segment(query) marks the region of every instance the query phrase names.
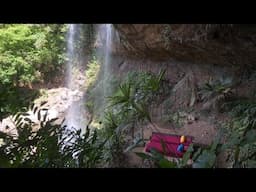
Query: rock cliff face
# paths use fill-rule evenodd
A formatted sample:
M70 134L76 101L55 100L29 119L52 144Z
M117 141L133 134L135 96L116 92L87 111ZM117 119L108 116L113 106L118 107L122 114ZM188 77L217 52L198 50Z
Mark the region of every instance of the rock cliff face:
M169 82L172 88L170 96L164 100L160 105L153 107L151 113L155 120L161 122L167 117L176 113L188 111L201 119L196 123L204 125L207 123L211 126L215 127L211 133L206 126L206 131L210 138L205 143L210 143L214 137L217 124L214 123L226 118L226 116L220 113L215 114L215 105L210 102L206 105L200 98L200 91L205 84L210 80L226 80L231 82L231 87L232 91L236 96L249 97L256 91L256 78L249 80L253 73L256 74L255 66L256 60L256 25L222 25L218 24L212 25L190 24L114 24L115 31L112 57L111 68L116 76L122 77L130 71L149 71L157 74L161 68L166 69L165 79ZM198 143L204 143L202 135L194 137L201 139ZM194 129L192 125L187 125L192 134ZM205 118L203 115L206 110L207 112Z
M232 96L228 99L243 97L253 98L256 92L256 25L239 25L217 24L206 25L198 24L115 24L114 27L116 29L111 67L115 75L122 77L130 71L148 71L156 73L162 68L166 69L165 78L171 86L170 95L166 98L164 98L162 103L156 106L151 106L151 116L154 122L161 127L160 132L182 135L192 135L195 139L195 143L210 145L219 131L220 124L231 118L227 113L222 111L220 106L229 99L218 101L220 96L205 100L202 99L202 90L209 81L214 80L231 83L227 90L231 90ZM149 138L151 130L146 128L145 138ZM229 167L224 163L219 163L218 167Z
M256 61L256 25L239 25L217 24L213 24L209 25L205 24L115 24L114 26L119 35L120 45L116 51L120 53L141 58L150 58L156 60L174 59L179 61L183 61L197 63L201 63L236 66L253 65Z
M235 84L239 81L243 81L244 76L248 77L255 69L256 57L256 25L206 24L114 24L115 31L114 39L112 68L118 72L114 74L125 73L128 71L135 70L158 72L160 68L167 68L166 78L174 84L189 76L189 80L198 88L209 79L217 79L230 78ZM248 94L244 92L241 94Z

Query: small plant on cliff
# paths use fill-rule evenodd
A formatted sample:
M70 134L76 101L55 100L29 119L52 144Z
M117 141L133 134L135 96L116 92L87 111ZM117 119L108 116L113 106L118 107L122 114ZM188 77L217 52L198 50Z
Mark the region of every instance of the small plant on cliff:
M217 97L224 97L228 96L231 92L231 81L228 79L224 80L214 80L216 81L210 80L207 82L205 84L201 89L200 94L201 94L201 98L203 101L211 99Z
M161 100L163 98L162 97L166 96L169 92L168 90L170 89L168 82L164 80L164 77L166 70L161 69L157 75L147 72L135 72L129 73L127 77L126 82L129 82L134 90L134 100L139 101L143 101L148 104L152 104L152 102L156 102Z
M205 102L204 106L208 108L213 107L213 108L217 108L220 103L222 103L232 96L232 94L231 87L232 83L230 79L225 79L221 80L214 80L216 81L210 80L204 84L204 85L199 92L199 94L201 98L201 100Z
M117 106L122 107L122 111L123 110L127 112L132 112L132 111L136 113L137 119L142 121L147 120L152 123L152 120L149 113L149 109L150 105L158 100L160 100L162 95L166 93L165 87L165 83L164 78L165 70L161 70L158 75L143 72L141 73L130 73L124 83L121 83L116 93L111 97L109 97L110 107Z

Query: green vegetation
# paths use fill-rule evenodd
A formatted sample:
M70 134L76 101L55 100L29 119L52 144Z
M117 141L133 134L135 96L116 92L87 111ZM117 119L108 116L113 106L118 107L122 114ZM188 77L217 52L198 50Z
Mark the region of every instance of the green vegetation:
M98 75L100 67L100 63L99 62L96 58L95 56L88 62L85 77L86 75L86 87L89 88L93 86L94 85L95 85Z
M230 88L232 84L230 83L232 83L230 79L227 79L223 80L214 80L216 81L210 80L207 82L205 84L201 89L200 94L201 94L201 98L203 101L215 98L216 96L218 99L218 100L226 96L231 93L231 88Z
M221 108L221 104L229 99L230 99L233 94L231 90L232 83L231 79L221 79L219 80L210 80L204 84L204 86L200 89L199 94L201 98L201 99L204 103L205 108L209 109L211 108L219 110Z
M37 90L33 90L22 87L15 87L11 86L3 85L0 84L0 104L1 102L0 109L0 120L1 120L9 115L14 114L21 111L26 111L26 110L33 100L40 95L39 91Z
M168 122L172 124L177 128L178 128L182 127L185 123L187 119L188 114L186 112L180 111L175 112L171 113L167 116L166 116L164 120L167 122Z
M0 149L1 153L0 167L98 167L118 167L123 166L124 158L125 142L124 137L128 128L134 127L136 123L141 123L146 120L150 122L152 121L146 105L159 99L157 92L163 88L163 78L164 72L160 71L158 75L148 74L137 74L133 76L130 74L119 87L114 95L109 98L109 105L102 122L102 129L92 129L88 127L86 133L82 136L80 130L76 130L65 132L65 126L55 125L53 120L49 121L45 120L41 122L39 131L33 131L33 124L30 119L23 116L17 116L15 123L18 129L18 137L14 138L5 133L1 133L1 138L3 142ZM87 74L91 81L90 86L95 82L96 77L95 73L98 69L97 62L94 59L88 66L89 71ZM36 114L39 109L35 107L31 110ZM70 142L63 142L68 139ZM134 81L134 76L138 79ZM41 119L40 114L37 119Z
M150 106L158 101L163 94L160 94L165 91L164 89L165 84L163 79L165 71L161 70L158 75L153 74L149 73L140 73L136 72L128 74L127 78L119 86L116 92L113 96L109 97L109 104L110 102L109 108L112 108L114 115L118 115L118 118L122 123L127 125L130 124L130 127L134 128L137 123L137 126L142 123L146 121L152 123L152 118L150 115Z
M256 104L254 99L239 98L239 99L225 104L230 111L232 119L225 125L227 138L229 138L227 144L223 146L223 150L226 150L229 154L228 160L231 164L232 167L255 167L256 157L256 121L255 117L256 113Z
M82 167L87 168L99 166L103 159L103 151L106 139L99 138L96 130L91 130L88 126L85 134L81 135L81 130L66 130L64 126L54 124L55 119L48 121L46 119L46 114L40 124L40 128L38 131L34 131L32 121L28 118L24 118L27 114L21 113L16 116L15 121L18 131L18 135L14 137L0 131L0 139L2 139L2 143L0 147L0 167L26 167L30 168L37 167L49 168L66 167ZM40 112L38 107L33 107L31 110L38 114L38 119L40 119Z
M141 127L142 123L148 122L152 123L152 119L149 111L152 104L159 102L168 89L167 83L164 79L165 70L161 70L157 75L151 73L139 72L130 72L115 89L113 95L108 97L107 107L105 110L103 118L99 119L98 114L94 110L97 97L95 90L101 86L97 84L101 82L95 80L96 76L95 71L97 71L98 65L95 58L88 66L88 70L87 74L89 78L89 83L92 79L91 87L86 91L89 92L89 102L87 98L87 108L92 110L94 121L93 125L96 125L95 121L102 121L100 133L104 137L109 138L106 144L108 153L105 153L105 158L108 159L109 166L123 166L124 158L124 152L128 151L143 141L143 129L141 129L141 133L138 138L134 135L135 127ZM135 142L129 144L125 140L125 136L132 131L132 136ZM117 82L115 80L114 86Z
M24 98L29 96L22 93L26 92L37 92L27 90L27 87L33 88L31 83L44 80L47 76L47 74L54 73L63 69L65 44L66 25L54 24L0 24L0 86L1 110L0 119L10 113L14 113L18 111L18 109L28 106L28 99ZM30 97L30 101L35 97Z
M51 71L58 69L64 60L64 55L63 57L65 43L64 45L65 25L34 25L18 24L16 25L8 25L4 27L0 28L0 54L1 52L0 61L0 80L2 84L25 85L34 81L40 79L42 74Z
M105 158L108 163L107 166L110 167L123 167L124 165L124 152L123 154L124 148L124 137L123 133L122 126L120 126L120 122L117 118L117 116L115 116L110 112L106 112L104 116L102 133L103 137L104 138L108 138L106 144Z
M85 83L86 85L86 102L85 104L87 109L92 115L95 121L100 119L100 114L102 114L104 110L103 101L104 100L102 92L103 88L103 80L99 79L101 78L99 74L97 74L96 70L97 70L99 63L99 61L97 60L93 60L89 63L88 64L88 73L86 69L86 76L87 78Z

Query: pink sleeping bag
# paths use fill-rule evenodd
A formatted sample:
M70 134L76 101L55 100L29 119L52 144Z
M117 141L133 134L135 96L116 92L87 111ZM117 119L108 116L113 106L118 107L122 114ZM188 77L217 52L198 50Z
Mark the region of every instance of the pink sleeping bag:
M189 146L192 142L193 138L191 137L186 136L186 140L184 144L184 151L182 152L177 151L177 147L179 146L180 142L180 137L182 136L176 135L172 135L168 134L160 133L153 132L150 140L149 143L146 144L145 149L146 152L150 152L152 148L164 155L174 157L182 157L184 153L185 153ZM165 146L165 150L164 151L163 145Z

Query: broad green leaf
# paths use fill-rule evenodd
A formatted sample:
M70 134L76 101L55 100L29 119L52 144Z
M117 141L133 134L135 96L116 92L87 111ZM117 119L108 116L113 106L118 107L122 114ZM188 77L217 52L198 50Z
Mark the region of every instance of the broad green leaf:
M152 156L149 155L141 152L136 152L134 153L143 159L147 159L152 160Z
M202 151L202 149L200 147L193 155L192 160L195 161L201 153Z
M162 168L177 168L177 164L173 162L166 160L168 159L163 158L159 160L161 161L158 162L159 167Z
M193 148L193 144L191 144L185 153L182 158L181 165L184 166L185 166L190 158L192 153L194 150Z
M204 150L200 156L196 159L193 165L193 168L211 168L213 167L215 163L216 157L215 153L212 152L207 150Z

